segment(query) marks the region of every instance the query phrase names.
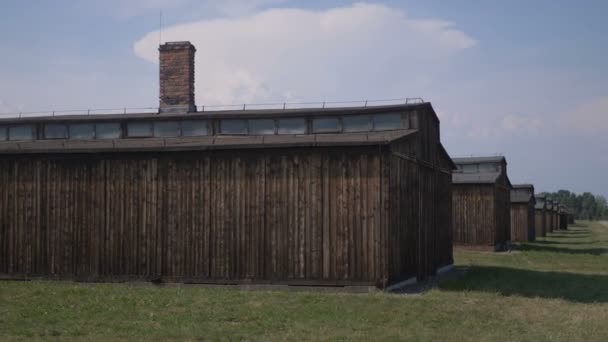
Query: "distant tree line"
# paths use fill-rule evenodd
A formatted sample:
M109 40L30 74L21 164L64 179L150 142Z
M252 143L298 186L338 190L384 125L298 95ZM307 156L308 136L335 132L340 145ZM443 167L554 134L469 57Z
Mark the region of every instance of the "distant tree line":
M594 195L588 191L580 195L566 190L559 190L558 192L552 193L541 193L544 195L566 206L576 219L594 220L601 219L608 219L608 203L605 197L600 195Z

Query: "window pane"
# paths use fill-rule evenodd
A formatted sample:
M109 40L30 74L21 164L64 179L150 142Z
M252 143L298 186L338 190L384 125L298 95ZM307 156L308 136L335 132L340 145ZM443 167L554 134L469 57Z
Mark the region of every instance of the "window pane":
M28 125L24 125L22 126L9 127L9 140L33 140L33 127Z
M275 135L275 129L274 120L268 119L260 119L258 120L249 120L249 133L253 135Z
M0 127L0 141L2 141L7 140L8 136L7 127Z
M313 119L313 133L335 132L339 132L339 128L338 119L336 118L316 118L318 119Z
M62 124L49 124L45 125L45 138L48 139L66 139L67 137L67 126Z
M245 134L247 133L247 129L245 120L222 120L220 130L222 134Z
M493 163L482 163L484 164L479 164L479 171L486 172L493 172L498 171L498 169L497 164Z
M159 122L154 122L154 137L175 137L180 135L179 123L174 121L163 121Z
M278 134L306 134L305 119L301 118L291 118L289 119L280 119L278 123Z
M474 173L478 172L478 165L476 164L466 164L462 165L462 171L466 173Z
M127 130L129 138L130 137L148 137L152 136L152 123L150 122L130 122L132 123L128 123Z
M71 139L94 139L95 137L94 125L92 124L73 124L69 126L70 138Z
M342 124L344 132L357 132L370 131L371 129L370 120L370 116L365 115L363 116L346 116L342 117Z
M117 139L121 137L121 128L119 123L101 123L96 125L96 139Z
M401 114L378 114L373 116L374 128L375 131L382 130L386 130L397 129L402 128L401 118Z
M207 123L206 121L192 120L188 120L186 121L182 121L181 124L182 136L204 136L208 134Z

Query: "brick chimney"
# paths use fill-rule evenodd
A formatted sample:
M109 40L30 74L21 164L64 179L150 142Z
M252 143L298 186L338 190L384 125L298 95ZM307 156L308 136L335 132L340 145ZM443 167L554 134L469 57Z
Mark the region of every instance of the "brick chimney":
M194 58L196 50L192 43L187 42L170 42L160 45L159 49L160 69L160 113L195 112L196 108L194 94Z

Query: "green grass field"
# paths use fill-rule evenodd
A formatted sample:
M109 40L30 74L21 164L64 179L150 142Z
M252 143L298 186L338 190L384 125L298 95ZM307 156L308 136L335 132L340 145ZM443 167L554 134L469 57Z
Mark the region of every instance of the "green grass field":
M455 251L457 272L465 275L448 277L436 287L419 294L402 295L381 293L371 294L331 294L326 293L241 291L228 289L192 287L165 287L106 284L80 284L65 282L0 282L0 340L14 339L49 338L100 340L104 339L155 340L173 339L246 340L462 340L481 341L508 340L531 341L608 341L608 225L584 222L565 232L558 232L536 242L523 245L511 253L496 253Z

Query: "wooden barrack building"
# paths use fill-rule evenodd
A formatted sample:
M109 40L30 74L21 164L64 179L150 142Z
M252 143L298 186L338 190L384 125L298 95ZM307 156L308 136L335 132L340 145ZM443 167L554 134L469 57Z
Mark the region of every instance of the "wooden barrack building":
M84 115L11 119L0 119L0 276L12 278L36 277L96 281L147 280L229 284L243 283L305 285L365 285L383 287L411 277L424 278L452 262L452 195L451 172L455 166L441 144L439 121L430 103L351 108L197 111L194 102L194 47L186 42L163 44L160 49L160 111L154 114Z
M547 198L546 200L547 206L545 213L546 217L546 233L552 233L555 229L555 221L554 204L553 200L551 198Z
M530 242L535 240L536 233L535 230L535 207L534 186L530 184L518 184L513 186L511 193L511 241L524 242Z
M554 201L553 211L554 221L554 225L553 230L555 231L560 229L560 209L561 205L558 201Z
M511 184L507 175L507 162L503 156L497 157L486 157L454 158L457 169L453 174L452 183L454 243L459 245L483 247L497 249L502 249L510 240L511 225L510 220L510 198Z
M562 205L560 205L559 212L559 229L562 230L567 230L568 226L568 210L566 206Z
M542 195L535 195L535 224L536 238L541 237L546 237L547 232L548 218L546 213L547 209L547 204L546 197Z

